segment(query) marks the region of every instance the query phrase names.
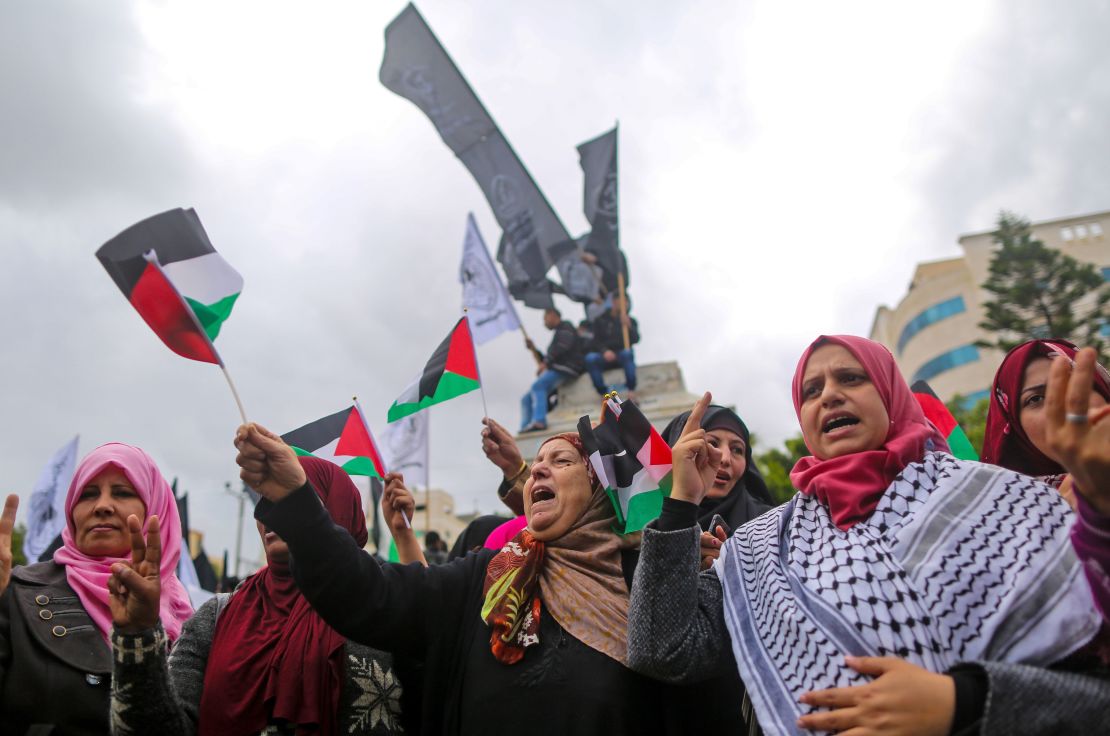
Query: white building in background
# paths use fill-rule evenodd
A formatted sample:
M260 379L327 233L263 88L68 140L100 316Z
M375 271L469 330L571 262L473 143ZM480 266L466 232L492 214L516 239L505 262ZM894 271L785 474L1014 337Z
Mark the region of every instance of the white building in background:
M927 380L942 400L947 401L958 393L973 402L988 395L994 374L1003 356L1002 352L975 347L976 340L990 338L978 325L984 318L983 303L993 296L981 288L989 274L989 266L995 246L991 230L960 236L958 242L964 252L964 257L921 263L916 269L907 294L894 308L880 306L875 314L870 336L890 348L908 382ZM1033 223L1031 232L1036 239L1080 261L1093 264L1106 280L1110 280L1110 211ZM1102 330L1110 336L1110 322Z

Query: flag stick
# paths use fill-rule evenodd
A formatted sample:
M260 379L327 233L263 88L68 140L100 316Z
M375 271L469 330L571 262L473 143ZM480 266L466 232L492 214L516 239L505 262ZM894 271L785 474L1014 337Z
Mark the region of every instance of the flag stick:
M366 415L358 401L357 396L353 396L352 400L361 420L373 447L377 452L382 463L382 469L387 473L389 472L385 466L385 460L371 431L366 420ZM402 508L401 513L407 529L412 529L411 524L409 519ZM384 484L383 486L383 496L384 494Z
M480 366L478 359L478 354L469 323L468 309L464 306L463 310L465 319L467 319L468 333L471 339L473 352L475 357L475 365L478 376L479 386L483 409L483 418L489 418L489 416L484 389L484 383L482 380Z
M220 367L232 393L242 419L243 424L249 424L244 407L234 383L225 365L224 366L221 361Z
M625 323L625 318L628 314L623 258L620 258L617 263L618 271L618 287L623 340L624 348L627 350L631 348L629 328ZM617 214L616 243L618 255L621 256L620 245L620 233L619 216L620 208L619 201L620 193L619 180L618 178L617 195ZM618 135L614 141L614 156L619 178L619 119L614 125Z

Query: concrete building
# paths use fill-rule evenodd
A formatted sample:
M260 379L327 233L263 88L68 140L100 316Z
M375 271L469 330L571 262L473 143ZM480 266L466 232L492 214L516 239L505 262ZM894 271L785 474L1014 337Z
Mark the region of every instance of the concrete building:
M989 266L995 247L991 230L960 236L958 242L964 253L962 257L922 263L916 269L907 294L894 308L879 306L869 336L890 348L908 382L927 380L942 400L948 401L958 393L973 402L988 395L994 374L1004 355L999 351L977 348L974 344L977 339L989 339L989 335L977 326L984 316L982 304L993 296L981 288L989 274ZM1096 267L1110 281L1110 216L1109 212L1039 222L1032 225L1033 236L1048 246Z

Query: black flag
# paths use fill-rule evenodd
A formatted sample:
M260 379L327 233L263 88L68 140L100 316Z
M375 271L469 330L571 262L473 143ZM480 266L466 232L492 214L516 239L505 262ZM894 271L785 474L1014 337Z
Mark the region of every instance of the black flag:
M577 146L584 177L584 214L592 226L584 250L596 256L603 273L603 284L609 292L617 290L617 274L624 271L627 288L628 278L624 256L619 247L618 188L617 155L618 127Z
M482 104L414 6L410 3L385 29L386 48L379 77L383 85L417 105L433 123L445 143L466 166L483 191L504 234L496 257L505 269L511 295L534 307L551 307L551 286L545 276L553 264L559 271L563 292L576 301L590 302L596 298L600 287L590 268L582 268L581 251Z

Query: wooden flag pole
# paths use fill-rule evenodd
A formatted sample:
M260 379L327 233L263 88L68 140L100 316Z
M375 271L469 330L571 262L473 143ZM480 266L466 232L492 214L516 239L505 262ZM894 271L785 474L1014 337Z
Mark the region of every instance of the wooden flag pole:
M618 289L619 307L624 348L627 350L631 348L629 327L624 320L627 316L627 302L623 269L618 272Z
M249 424L243 404L238 393L235 385L229 373L221 360L220 367L232 393L240 413L243 424Z

